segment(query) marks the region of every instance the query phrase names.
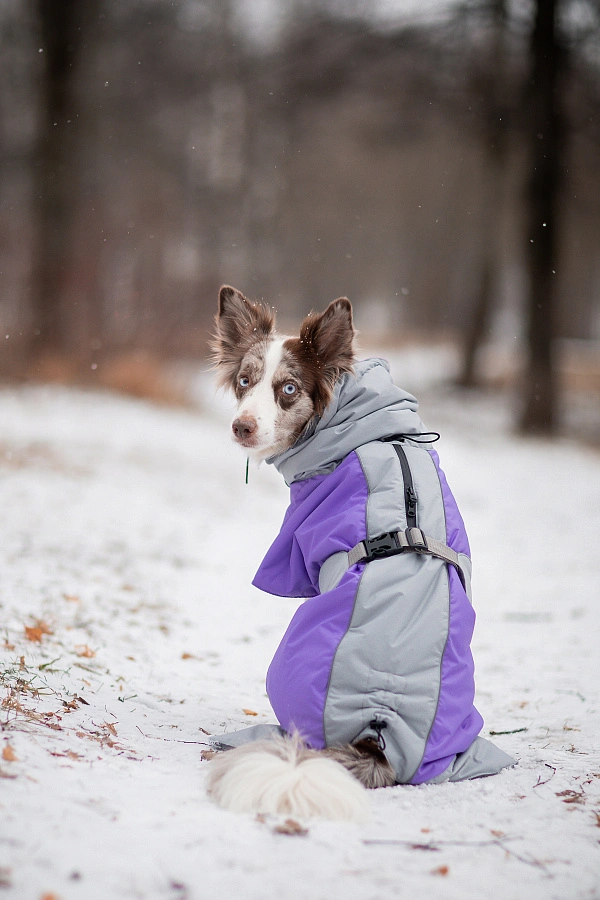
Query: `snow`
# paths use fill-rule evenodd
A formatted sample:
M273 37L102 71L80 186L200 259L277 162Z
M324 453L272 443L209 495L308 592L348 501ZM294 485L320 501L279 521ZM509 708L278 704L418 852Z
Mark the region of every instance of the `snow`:
M558 900L600 897L600 553L600 455L572 442L525 441L511 436L508 401L476 395L467 399L425 386L420 410L427 426L442 432L439 455L467 522L474 556L474 595L478 618L474 642L479 708L487 722L483 731L520 762L496 777L466 783L386 789L370 793L371 820L363 826L310 821L307 834L278 834L278 820L225 813L205 796L207 736L274 719L264 689L265 669L298 602L267 596L250 586L251 577L280 526L288 490L272 468L252 469L245 485L245 459L228 439L226 403L200 378L195 387L203 406L197 412L159 407L114 395L55 387L21 387L0 389L0 670L3 684L0 723L0 894L8 900L180 899L218 896L377 900L398 897Z

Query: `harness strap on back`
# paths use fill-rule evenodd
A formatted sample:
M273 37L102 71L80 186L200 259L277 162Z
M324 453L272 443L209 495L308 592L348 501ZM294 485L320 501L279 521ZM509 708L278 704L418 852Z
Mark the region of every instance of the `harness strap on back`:
M387 532L377 537L359 542L348 553L348 565L351 566L362 561L369 562L373 560L395 555L404 552L413 552L426 555L430 555L441 559L455 568L466 590L468 575L464 572L462 562L458 553L442 542L427 536L418 527L410 527L403 531Z

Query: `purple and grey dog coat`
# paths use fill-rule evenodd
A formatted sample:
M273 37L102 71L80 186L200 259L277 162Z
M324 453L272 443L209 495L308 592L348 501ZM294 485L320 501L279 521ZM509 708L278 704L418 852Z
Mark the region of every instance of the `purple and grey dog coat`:
M474 706L473 662L470 647L475 618L470 596L470 556L465 527L434 450L422 441L424 428L417 414L417 400L393 384L386 361L371 359L357 363L354 375L346 374L339 379L331 403L291 449L268 460L281 472L291 490L291 501L280 531L254 578L256 587L279 596L307 598L294 615L269 667L266 687L275 714L285 732L297 731L313 748L350 743L369 736L380 742L400 784L458 780L496 773L515 761L479 734L484 722ZM226 734L219 739L231 747L249 738L238 739ZM264 726L255 736L264 737Z

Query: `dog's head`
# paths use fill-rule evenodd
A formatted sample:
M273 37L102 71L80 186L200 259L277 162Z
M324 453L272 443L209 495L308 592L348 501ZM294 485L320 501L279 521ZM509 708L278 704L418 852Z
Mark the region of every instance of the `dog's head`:
M220 289L215 335L212 343L213 357L220 385L231 389L235 394L238 404L232 427L234 440L258 461L281 452L293 445L314 415L321 415L331 398L335 383L342 373L351 371L354 359L353 343L354 333L351 304L345 297L332 301L323 313L311 313L303 320L298 337L279 336L275 331L275 314L266 304L250 301L232 287L225 286Z

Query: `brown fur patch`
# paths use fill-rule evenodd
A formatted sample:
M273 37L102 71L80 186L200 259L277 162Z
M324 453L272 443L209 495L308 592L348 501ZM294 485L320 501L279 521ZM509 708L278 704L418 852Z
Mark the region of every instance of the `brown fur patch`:
M311 313L302 321L299 338L290 338L283 345L298 361L301 371L301 376L309 391L313 400L315 414L321 415L331 398L335 383L342 373L352 371L354 359L353 342L355 333L352 320L352 309L349 301L344 297L331 302L323 313Z
M265 359L267 348L267 341L258 341L253 343L249 350L240 360L235 376L234 382L231 386L239 402L247 391L251 389L262 379L265 369ZM242 377L248 378L249 384L247 388L242 388L239 382Z
M369 739L364 739L353 745L346 745L327 748L321 752L338 762L350 771L366 788L373 789L382 787L393 786L396 782L395 773L383 753L374 741Z

